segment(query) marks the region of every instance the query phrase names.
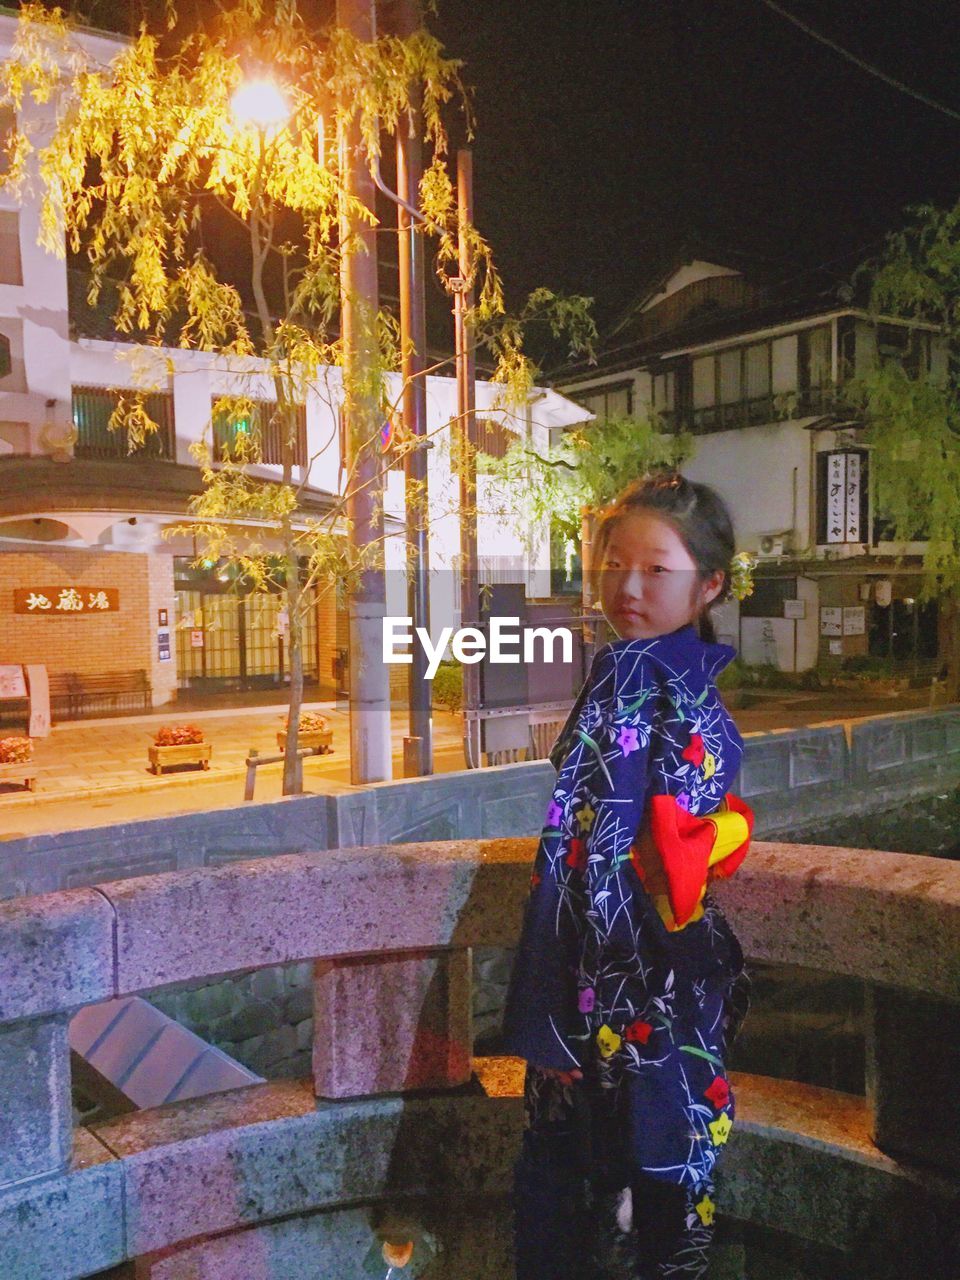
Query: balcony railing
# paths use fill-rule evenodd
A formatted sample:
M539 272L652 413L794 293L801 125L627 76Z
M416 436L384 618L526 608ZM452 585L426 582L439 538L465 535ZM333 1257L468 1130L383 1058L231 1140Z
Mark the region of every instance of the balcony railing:
M705 434L801 417L841 411L843 403L838 387L830 385L786 394L765 396L697 408L690 407L663 411L660 417L673 429Z

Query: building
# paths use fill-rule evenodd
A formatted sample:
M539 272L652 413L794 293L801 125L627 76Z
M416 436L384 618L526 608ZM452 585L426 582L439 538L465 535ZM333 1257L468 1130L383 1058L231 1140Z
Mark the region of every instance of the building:
M85 282L38 245L39 200L35 193L18 201L0 191L0 350L9 349L9 362L0 362L0 664L44 663L52 676L140 675L130 689L149 688L147 703L166 704L184 687L231 688L283 683L285 618L280 594L244 595L227 563L198 562L196 541L172 530L183 523L201 478L190 448L202 439L250 428L244 421L212 422L212 406L221 396L249 396L260 419L263 464L251 470L266 480L280 478L280 446L268 427L274 393L261 361L230 361L208 352L150 348L118 341L85 304ZM295 482L304 486L304 517L329 513L343 482L340 370L330 367L309 387L302 407ZM458 489L447 448L433 448L429 455L433 632L459 621L455 574L459 545ZM542 444L553 431L583 414L554 390L537 392L519 415L496 408L496 388L478 381L476 396L484 447L495 454L520 434ZM497 518L481 514L478 529L481 581L523 581L531 592L549 592L549 548L544 538L537 553L525 552L519 530ZM305 672L316 696L340 685L348 657L346 616L335 590L325 590L306 619ZM405 615L404 474L396 467L387 473L384 513L387 529L388 611ZM129 454L124 434L107 429L118 396L125 389L147 392L146 408L160 428L143 449ZM455 378L429 377L427 431L440 442L457 411ZM106 62L120 46L119 38L85 31L79 36L92 54ZM16 16L0 13L0 57L9 56ZM405 687L406 667L392 667L398 685ZM9 112L0 133L19 125Z
M685 430L693 436L694 452L684 472L717 488L734 512L738 547L757 556L756 591L739 606L725 606L720 627L749 664L771 664L783 670L835 669L847 660L888 659L930 670L944 651L936 604L917 603L923 543L892 544L876 503L863 427L843 406L843 385L879 360L898 360L915 376L944 379L947 371L947 343L933 326L872 316L852 304L837 301L837 291L816 293L794 281L778 285L738 267L696 258L674 263L652 282L607 336L598 365L567 368L555 380L558 387L597 417L658 414L668 430Z

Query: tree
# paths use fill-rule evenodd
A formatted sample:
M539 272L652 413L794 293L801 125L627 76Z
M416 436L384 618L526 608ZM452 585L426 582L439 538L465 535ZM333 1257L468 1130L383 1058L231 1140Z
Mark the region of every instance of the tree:
M948 693L955 701L960 683L960 369L951 358L938 376L923 370L915 377L898 361L880 362L851 385L850 394L865 423L865 443L869 446L877 509L891 525L893 541L914 542L921 530L924 540L922 596L939 599L947 612L949 628ZM875 315L896 316L938 326L951 352L956 351L960 328L960 202L949 210L926 205L915 209L905 227L889 235L879 257L860 268L856 282L869 286L870 306Z
M344 363L338 324L341 305L359 302L341 294L342 227L357 222L376 225L376 212L346 191L333 149L318 145L318 121L335 119L340 135L359 137L371 170L378 172L381 132L405 127L419 110L429 155L419 193L424 235L432 238L441 270L458 261L458 235L468 237L478 299L472 320L494 356L506 393L521 392L533 380L516 325L504 313L502 290L489 247L473 226L460 226L446 161L445 106L466 107L459 66L426 30L363 42L344 29L317 30L292 0L237 0L194 30L181 31L171 9L166 33L143 30L105 66L95 63L60 11L24 5L13 57L0 72L0 102L53 104L56 120L50 137L25 129L13 139L5 187L16 190L36 175L42 187L41 241L52 253L84 254L90 269L90 302L108 286L116 288L115 326L134 341L215 351L229 357L238 371L270 378L274 399L268 418L243 386L213 407L211 432L195 451L203 479L187 528L198 538L199 560L228 561L249 590L285 593L291 675L288 725L298 726L303 693L302 629L316 591L331 590L338 578L354 588L368 571L382 568L382 539L357 547L337 533L363 489L382 495L381 423L398 417L386 389L386 374L398 367L397 331L391 316L366 308L364 358L344 371L344 399L366 410L352 415L351 465L330 513L322 518L303 513L310 466L297 481L298 410L309 388L323 389L330 368ZM250 64L271 70L283 100L273 122L238 119L236 96ZM233 281L203 242L218 217L239 227L247 244L243 276ZM146 412L144 394L122 397L111 422L136 449L156 427ZM281 480L269 484L255 474L268 433L280 441ZM299 790L297 733L289 732L284 763L284 794ZM394 432L394 458L422 444L402 431ZM583 300L572 301L573 312L583 330ZM243 308L248 296L255 307L252 322Z

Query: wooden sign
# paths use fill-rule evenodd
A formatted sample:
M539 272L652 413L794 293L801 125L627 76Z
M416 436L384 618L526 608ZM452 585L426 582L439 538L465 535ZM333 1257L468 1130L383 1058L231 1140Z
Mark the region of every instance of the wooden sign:
M51 724L48 674L45 664L28 664L25 668L29 685L30 701L29 736L34 738L49 736Z
M50 616L60 616L114 612L119 611L119 590L114 588L69 586L65 587L45 587L15 588L14 593L14 613L19 614L32 614Z

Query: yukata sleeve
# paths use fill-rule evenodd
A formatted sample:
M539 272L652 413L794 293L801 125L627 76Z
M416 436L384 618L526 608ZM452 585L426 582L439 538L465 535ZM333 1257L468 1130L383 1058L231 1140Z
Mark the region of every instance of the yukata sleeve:
M649 730L643 710L653 690L643 688L636 653L624 655L623 647L605 646L595 658L567 753L562 761L538 847L504 1018L506 1049L538 1066L568 1069L581 1065L590 1029L583 977L585 949L595 950L598 926L602 935L620 894L630 896L627 881L606 874L628 858L630 845L641 817L647 789Z

